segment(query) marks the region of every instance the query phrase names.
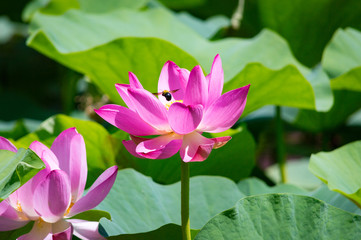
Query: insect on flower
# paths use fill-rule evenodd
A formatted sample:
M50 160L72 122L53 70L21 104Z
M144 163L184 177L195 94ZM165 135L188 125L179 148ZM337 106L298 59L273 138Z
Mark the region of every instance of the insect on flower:
M172 95L171 94L176 92L180 89L175 89L177 90L170 90L172 91L164 90L162 92L154 93L152 94L156 96L159 95L160 95L164 96L167 101L171 101L172 97Z

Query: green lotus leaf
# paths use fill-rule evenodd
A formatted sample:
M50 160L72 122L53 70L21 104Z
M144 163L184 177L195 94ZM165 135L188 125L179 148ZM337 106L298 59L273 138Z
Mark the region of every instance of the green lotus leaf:
M355 141L357 142L350 143L335 150L330 152L322 152L311 155L309 167L310 171L316 176L328 185L331 190L338 192L342 194L360 206L361 206L361 179L360 175L361 167L361 141Z
M145 88L152 92L157 91L157 82L161 68L167 60L172 60L182 67L190 69L199 63L205 71L209 72L214 57L217 53L221 54L225 76L225 90L251 83L256 87L251 87L250 94L251 102L246 105L245 115L250 112L264 105L273 104L326 111L331 107L333 98L327 76L315 78L310 70L301 65L293 56L286 42L278 35L268 30L264 30L258 35L251 39L228 38L216 41L210 41L204 38L183 23L176 17L168 11L161 8L155 8L140 12L131 10L121 9L104 14L91 14L76 10L70 10L59 16L54 16L36 13L31 23L31 35L28 40L28 45L72 69L87 75L113 102L121 104L122 102L114 87L114 83L128 83L128 71L134 72L139 78ZM274 86L282 86L282 90L278 89L274 91ZM272 96L264 97L266 92L271 92ZM298 94L293 94L296 89Z
M219 214L209 221L196 236L194 240L218 239L216 240L253 239L257 240L268 239L293 239L297 240L310 239L343 239L348 240L357 239L361 233L360 221L361 223L361 216L353 214L337 208L317 199L310 197L291 194L268 194L246 197L237 202L234 207Z
M6 150L0 150L0 190L0 201L7 198L9 195L24 184L34 176L41 170L45 168L45 165L41 159L30 149L26 149L20 148L16 153Z

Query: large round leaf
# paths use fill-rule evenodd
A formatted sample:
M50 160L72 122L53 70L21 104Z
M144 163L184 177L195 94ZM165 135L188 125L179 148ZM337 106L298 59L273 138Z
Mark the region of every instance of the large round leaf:
M118 8L124 8L137 9L143 7L148 0L121 0L123 1L115 0L109 0L102 2L95 0L31 0L28 4L23 11L22 16L23 21L30 21L34 14L38 11L45 14L55 15L59 15L65 12L70 9L80 9L83 11L97 14L112 11Z
M314 79L309 70L296 61L286 43L282 38L266 29L253 39L240 39L232 38L216 41L209 41L199 35L181 22L169 12L163 9L153 9L140 12L121 9L107 14L95 15L75 10L71 10L60 16L53 16L37 13L32 22L32 34L28 40L29 45L48 56L77 71L88 75L115 103L122 103L114 87L114 83L128 83L127 76L129 70L137 74L144 87L151 91L155 92L161 67L167 60L172 60L182 67L190 69L199 62L208 73L214 57L218 52L222 58L226 82L233 80L232 86L240 87L254 81L255 86L263 88L251 91L253 101L246 106L246 113L268 104L273 104L325 111L332 106L332 95L327 77ZM273 91L270 97L263 97L268 88L273 90L275 86L282 86L282 91ZM256 62L262 64L244 69L250 63ZM293 94L295 90L302 91L297 94Z
M181 218L180 213L180 183L165 186L157 184L150 179L131 169L119 170L116 181L111 191L102 203L96 208L111 213L112 221L102 218L100 221L102 234L109 236L128 234L136 234L146 232L153 231L167 224L175 224L180 225ZM207 221L218 213L234 205L238 200L244 196L238 189L236 184L228 179L220 177L192 177L190 183L190 220L192 229L200 229ZM158 239L170 239L168 238L155 238Z
M322 201L309 197L290 194L268 194L243 198L237 203L235 207L223 212L212 219L203 227L194 240L206 240L210 239L225 240L274 239L292 239L296 240L311 239L340 239L349 240L358 239L361 233L361 216L346 212L342 210L329 205Z

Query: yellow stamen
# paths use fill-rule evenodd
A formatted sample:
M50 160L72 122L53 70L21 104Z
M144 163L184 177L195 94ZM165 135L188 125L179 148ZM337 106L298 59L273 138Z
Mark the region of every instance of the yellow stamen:
M72 207L73 207L75 203L72 201L70 204L70 205L64 215L65 216L69 214Z
M29 220L28 216L24 213L22 209L21 204L18 200L15 207L15 209L17 212L18 217L23 220Z
M17 201L16 208L16 209L18 212L22 212L22 210L21 205L19 201Z
M36 222L39 228L42 228L45 222L41 217L40 217L37 222Z
M165 104L166 109L169 110L170 107L173 103L178 102L183 103L183 100L173 100L175 101L170 101Z

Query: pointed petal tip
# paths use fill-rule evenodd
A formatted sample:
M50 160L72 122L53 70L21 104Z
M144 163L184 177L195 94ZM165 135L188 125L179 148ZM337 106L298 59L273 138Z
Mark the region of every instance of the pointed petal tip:
M76 128L77 127L72 127L70 128L69 128L65 130L61 133L61 135L64 134L79 134Z
M139 158L144 158L144 157L140 155L136 152L136 148L137 144L132 140L123 140L122 143L128 152L132 155Z
M251 84L247 84L249 85L244 86L238 89L245 92L246 93L244 93L247 97Z
M133 72L129 71L128 72L128 76L130 81L132 78L137 78L135 74Z
M67 216L70 217L82 212L92 209L98 205L99 203L103 201L108 194L112 187L116 179L118 166L112 166L104 171L96 180L89 189L86 195L79 199L73 206Z
M118 169L118 166L116 165L113 166L108 168L110 172L113 172L111 175L115 173L117 173Z
M7 139L1 136L0 137L0 149L4 150L8 150L13 152L17 152L17 148Z
M193 68L191 71L202 71L203 73L203 71L200 65L197 65L194 67Z
M222 147L228 143L232 138L231 136L226 136L224 137L212 138L211 140L215 141L214 142L213 149L216 149Z
M169 60L167 62L166 61L164 65L171 64L172 65L176 65L173 61Z

